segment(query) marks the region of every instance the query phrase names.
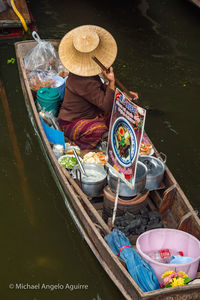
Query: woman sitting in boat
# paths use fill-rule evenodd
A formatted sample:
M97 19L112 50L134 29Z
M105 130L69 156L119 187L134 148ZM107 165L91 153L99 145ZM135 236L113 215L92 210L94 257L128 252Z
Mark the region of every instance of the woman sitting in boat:
M113 104L115 89L115 78L112 65L116 57L117 51L117 46L115 41L111 34L101 27L90 25L85 25L76 28L67 33L63 38L59 46L59 56L62 63L70 72L66 84L65 96L60 109L58 117L58 121L61 129L69 140L73 141L82 149L94 149L101 139L104 133L108 132L109 126L110 116ZM109 73L102 71L100 67L93 61L92 56L96 56L106 67L110 67ZM103 84L99 76L97 75L102 72L108 84ZM132 92L137 99L137 94Z

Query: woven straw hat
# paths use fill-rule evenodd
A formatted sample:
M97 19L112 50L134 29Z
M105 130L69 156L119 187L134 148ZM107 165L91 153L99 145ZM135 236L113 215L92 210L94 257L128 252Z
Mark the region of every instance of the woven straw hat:
M114 39L110 33L104 29L98 26L90 25L85 25L76 28L68 32L62 39L60 43L58 52L61 61L64 66L71 72L77 75L84 76L91 76L96 75L102 72L101 68L96 64L91 57L96 56L104 66L109 67L113 64L117 54L117 47L116 43Z

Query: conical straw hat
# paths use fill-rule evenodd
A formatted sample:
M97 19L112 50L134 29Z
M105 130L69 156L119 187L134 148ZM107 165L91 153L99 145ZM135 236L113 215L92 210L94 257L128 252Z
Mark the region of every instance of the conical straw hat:
M117 47L116 43L114 39L110 33L104 29L98 26L90 25L85 25L76 28L68 32L62 39L60 43L58 52L61 61L64 66L71 72L77 75L84 76L91 76L96 75L102 72L101 68L96 64L91 57L96 56L104 66L109 67L113 64L117 54Z

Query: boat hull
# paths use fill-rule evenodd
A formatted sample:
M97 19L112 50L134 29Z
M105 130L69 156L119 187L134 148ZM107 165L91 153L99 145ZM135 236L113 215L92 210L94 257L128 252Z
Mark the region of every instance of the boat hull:
M110 233L110 229L105 223L98 212L67 171L59 165L45 134L41 124L40 120L29 85L23 63L23 59L27 52L37 44L33 41L23 41L15 44L17 58L22 88L25 98L28 110L31 114L36 129L40 140L56 177L67 199L69 200L81 227L81 231L90 248L104 269L126 299L132 299L173 300L180 300L200 299L200 285L195 285L192 287L188 285L181 287L166 289L162 289L150 292L144 293L131 277L123 263L114 255L104 240L103 235ZM151 196L160 208L160 213L165 214L171 205L174 211L176 211L176 205L174 205L172 197L176 198L178 209L180 212L176 225L178 229L182 229L186 228L188 232L200 239L200 222L186 197L180 187L175 180L168 168L166 167L165 185L170 186L165 189L165 193L163 197L160 196L159 191L151 192ZM51 41L57 49L59 41ZM68 205L65 206L69 209ZM176 213L172 211L171 213Z

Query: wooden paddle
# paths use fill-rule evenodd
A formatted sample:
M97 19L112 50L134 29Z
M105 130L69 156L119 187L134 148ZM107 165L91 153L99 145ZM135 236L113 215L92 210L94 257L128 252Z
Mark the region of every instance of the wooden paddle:
M125 86L116 78L115 77L115 81L116 83L122 91L124 91L128 97L130 97L132 101L138 102L138 100L135 100L133 97L133 96ZM109 69L108 69L94 56L92 56L92 58L102 69L108 73L109 73Z

